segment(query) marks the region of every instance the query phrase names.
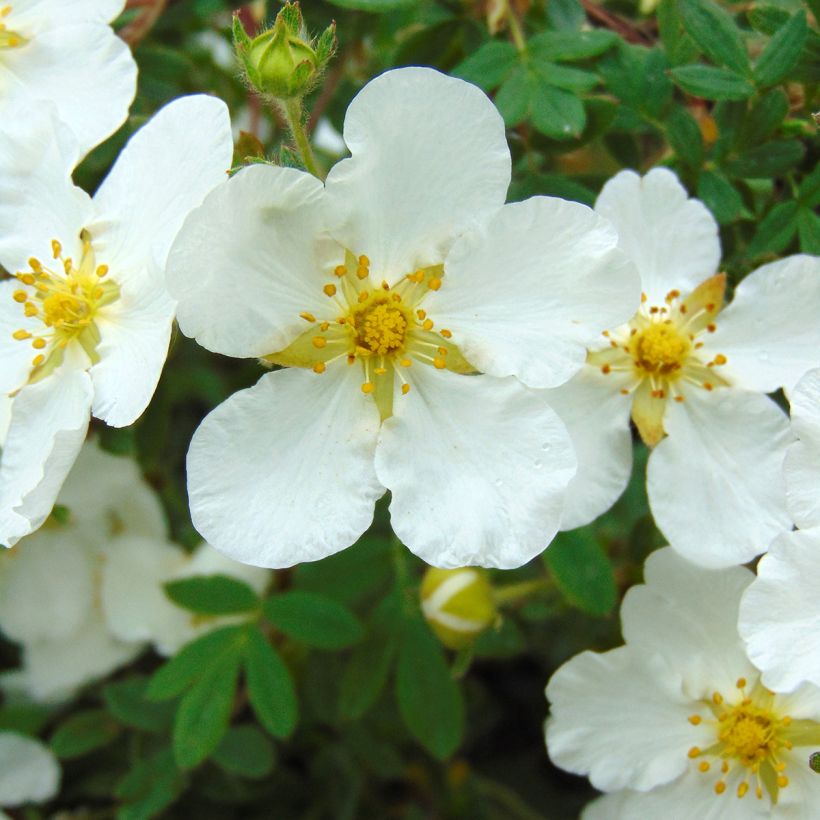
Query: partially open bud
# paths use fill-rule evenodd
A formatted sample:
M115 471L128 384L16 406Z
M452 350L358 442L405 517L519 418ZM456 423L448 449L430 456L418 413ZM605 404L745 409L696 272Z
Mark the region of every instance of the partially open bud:
M250 85L260 93L281 100L300 98L310 91L318 82L336 47L335 22L331 24L318 39L311 39L306 32L300 8L298 3L286 3L277 16L273 26L252 39L245 30L238 15L234 16L233 29L234 46Z
M422 611L429 624L441 642L448 648L461 649L469 645L484 631L495 623L497 615L492 588L485 572L477 568L443 569L429 568L423 578L420 591Z

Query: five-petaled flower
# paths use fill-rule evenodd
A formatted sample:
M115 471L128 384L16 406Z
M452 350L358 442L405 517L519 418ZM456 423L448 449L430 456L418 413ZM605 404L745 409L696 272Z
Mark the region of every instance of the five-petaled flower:
M589 351L586 368L566 386L552 392L551 401L572 434L579 460L578 473L570 487L563 526L567 529L586 523L610 507L628 482L632 459L629 413L645 443L653 448L647 467L648 498L655 520L674 548L704 566L725 566L745 562L764 551L779 532L790 527L781 468L790 437L787 417L766 393L792 387L820 358L820 258L800 254L763 266L750 274L738 285L731 304L723 309L726 275L717 272L720 254L717 223L699 200L690 199L672 172L657 168L642 178L630 171L621 172L605 185L595 208L617 226L620 246L640 270L643 292L641 308L627 324L609 329Z
M479 88L428 69L411 68L388 72L367 85L348 108L343 135L352 155L332 168L325 185L302 171L258 165L246 168L217 190L187 219L169 258L169 287L178 304L179 328L211 351L285 366L227 400L206 418L195 435L188 455L188 486L194 524L210 543L239 560L275 568L324 557L352 544L371 523L375 501L389 488L393 529L410 549L429 562L444 567L478 564L513 568L541 552L556 530L575 459L565 430L540 389L564 383L583 365L587 347L604 328L626 320L638 306L638 278L619 250L612 225L585 206L544 196L504 206L510 175L510 156L500 115Z
M646 584L630 588L621 607L621 622L626 645L602 654L587 651L570 660L553 675L546 690L552 711L546 727L547 746L553 762L567 770L589 776L594 787L609 793L586 808L583 820L639 820L667 817L684 820L707 818L761 818L811 820L820 799L820 780L807 763L820 742L820 689L807 683L786 696L769 691L745 652L737 627L739 600L755 576L743 566L711 571L693 565L668 548L650 555L645 568Z
M188 212L222 179L231 162L232 144L227 106L212 97L197 96L176 100L156 115L128 144L93 199L70 181L78 157L76 144L55 121L34 110L24 123L9 123L0 140L0 263L16 277L0 283L0 392L12 397L10 421L0 461L0 544L10 546L44 522L84 438L91 414L114 426L130 425L143 412L153 394L167 353L174 307L164 285L163 270L171 242Z

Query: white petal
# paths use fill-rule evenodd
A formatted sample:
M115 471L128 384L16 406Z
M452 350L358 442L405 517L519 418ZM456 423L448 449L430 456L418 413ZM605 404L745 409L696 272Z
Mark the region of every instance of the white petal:
M370 526L375 502L385 491L376 478L373 462L378 426L378 414L373 400L361 393L362 369L339 361L320 376L310 371L288 369L264 375L254 387L238 392L209 414L195 433L188 454L188 488L193 522L198 531L216 548L233 559L258 566L278 568L325 557L349 546Z
M335 307L321 290L329 272L323 272L317 255L316 238L324 227L323 192L321 183L311 175L293 169L256 165L245 168L206 197L204 203L190 214L173 246L168 262L168 285L172 296L178 301L177 316L182 331L211 351L239 357L259 356L282 350L306 327L299 312Z
M344 139L353 156L335 165L327 178L327 191L340 226L333 235L355 254L366 254L370 259L374 277L392 282L421 266L442 263L453 240L468 226L481 222L504 203L510 179L510 157L502 118L485 94L473 85L426 68L413 67L389 71L368 83L350 104L345 118Z
M808 767L808 757L813 752L818 750L814 747L810 748L803 747L783 756L787 766L786 772L789 778L789 784L787 788L780 790L777 804L770 816L775 820L816 820L818 807L820 803L820 776Z
M71 0L70 5L63 0L15 0L13 8L15 20L22 19L32 24L65 23L82 21L111 22L121 13L125 6L125 0Z
M739 629L747 644L749 657L763 672L763 680L768 687L778 691L791 691L803 681L810 681L820 687L820 602L817 592L820 587L820 528L784 534L776 539L757 566L758 577L744 595L740 611Z
M163 108L134 135L120 154L115 165L95 195L94 203L97 219L89 226L99 260L111 265L112 274L121 286L136 277L146 286L163 287L162 272L172 243L187 216L213 188L225 181L231 165L233 146L228 108L222 100L204 95L195 95L177 99Z
M375 459L378 478L393 493L390 508L393 530L409 549L433 566L450 568L472 565L512 568L522 565L545 549L558 529L566 490L577 466L566 428L548 404L545 392L530 390L512 378L498 379L487 376L464 376L424 366L405 371L412 387L409 393L396 399L393 416L384 422Z
M11 550L3 552L0 556L0 629L13 640L23 642L63 638L76 631L88 616L93 592L92 583L93 563L77 533L67 526L53 529L43 529L26 538Z
M0 179L0 262L11 273L28 269L28 260L35 256L47 266L52 260L51 242L54 238L62 243L66 255L79 260L81 250L80 231L90 219L92 212L91 200L86 193L72 183L71 174L79 156L76 141L67 129L56 121L54 107L46 105L27 106L8 122L5 117L0 139L0 166L4 169Z
M552 707L546 730L549 755L555 764L573 773L588 775L595 788L608 791L629 787L644 791L672 780L684 772L689 762L687 753L691 746L708 746L708 727L691 725L686 718L692 713L692 701L682 694L680 675L661 658L626 646L601 654L586 651L566 662L552 677L545 691Z
M720 570L707 570L693 564L667 548L655 552L647 560L644 573L646 584L632 587L627 593L621 611L623 637L628 645L637 647L646 652L661 655L682 676L686 692L693 700L708 699L717 690L727 697L736 693L736 682L740 677L755 678L755 671L749 662L737 629L738 609L741 597L755 576L743 566Z
M38 528L50 513L58 493L79 452L89 424L92 387L88 374L72 367L67 363L40 382L25 387L14 399L11 420L0 461L0 544L11 546L22 536Z
M12 399L8 396L0 395L0 456L10 422L11 418Z
M21 329L33 334L42 329L43 325L38 318L25 317L22 305L13 300L13 293L20 289L20 284L14 280L0 281L0 393L7 394L14 392L25 384L32 370L32 360L36 352L32 349L30 340L18 340L12 337L15 330Z
M207 543L203 542L196 549L190 557L189 561L179 571L177 577L182 578L194 576L215 574L228 576L244 582L260 594L265 590L271 579L272 573L268 570L237 562L219 552Z
M578 472L569 484L561 525L561 530L569 530L589 523L608 510L620 496L628 483L632 465L632 439L629 422L631 397L620 394L620 389L628 381L615 371L605 375L596 368L584 367L569 383L548 392L548 401L563 421L572 439L578 462Z
M60 773L59 765L53 753L42 743L37 740L11 732L1 732L0 737L0 804L9 807L19 806L26 803L47 801L56 795L59 789Z
M441 289L425 299L424 307L439 326L450 329L467 359L483 372L497 376L515 375L530 387L556 387L571 378L583 365L588 347L599 339L602 331L627 321L639 307L640 283L630 262L617 248L617 237L611 225L584 205L555 198L537 197L502 207L483 229L457 241L445 262L445 275Z
M642 178L633 171L622 171L606 183L595 204L595 210L613 222L619 234L619 245L638 268L643 288L650 304L662 304L666 294L674 288L686 293L717 272L721 254L717 223L706 207L698 199L688 199L686 191L672 172L663 168L655 168Z
M736 289L732 303L717 317L715 333L704 339L706 356L720 351L729 360L720 372L742 388L763 392L772 392L781 387L790 390L807 371L820 365L820 324L817 320L820 309L820 258L806 255L797 255L762 266L747 276Z
M788 507L798 527L810 527L820 524L820 456L820 370L815 370L806 375L798 384L791 397L791 409L792 431L800 439L788 448L784 465Z
M23 48L9 50L4 56L5 67L24 85L27 100L46 100L56 105L60 118L71 130L77 138L83 155L116 131L125 120L136 91L137 68L128 46L105 23L79 22L50 26L37 32Z
M114 427L124 427L136 421L148 405L156 389L167 355L173 322L174 306L162 285L152 289L133 289L129 292L124 290L120 299L96 322L102 339L96 348L101 360L89 370L94 387L93 415Z
M71 527L81 531L85 544L102 550L114 533L123 531L157 540L164 540L167 535L167 526L162 506L156 494L143 478L135 461L129 457L116 456L102 450L97 442L92 440L84 444L74 466L58 497L58 502L69 509Z
M668 402L664 423L668 435L655 449L649 459L647 476L649 504L656 522L673 547L690 560L708 567L719 567L746 562L765 550L776 534L792 526L786 507L782 466L786 448L791 440L786 417L773 401L764 395L731 388L687 391L684 403Z

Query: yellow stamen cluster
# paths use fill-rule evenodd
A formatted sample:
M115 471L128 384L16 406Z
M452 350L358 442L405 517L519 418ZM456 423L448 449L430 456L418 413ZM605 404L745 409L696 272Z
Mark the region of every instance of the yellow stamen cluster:
M747 681L741 677L737 682L738 695L729 704L720 692L714 692L710 700L703 702L711 714L706 717L700 714L689 716L689 722L693 725L707 724L714 728L715 741L706 750L696 746L689 749L688 758L699 761L697 769L703 774L712 771L713 767L719 770L719 776L713 787L717 795L724 794L728 788L728 779L733 771L738 770L739 779L734 790L738 798L742 798L751 791L761 800L767 791L775 804L779 791L789 785L785 762L781 758L783 752L792 750L793 744L789 737L794 723L789 715L780 715L774 705L774 695L758 684L751 693L747 693Z
M119 287L113 281L104 281L108 274L108 266L96 264L89 236L84 233L82 257L78 265L69 257L63 257L61 244L56 240L52 240L52 253L54 261L60 263L58 270L52 270L36 258L29 259L29 270L15 273L15 278L24 286L13 292L12 299L22 306L24 315L30 320L37 320L38 328L34 331L22 327L11 334L15 340L30 343L36 354L31 361L33 371L29 380L36 381L49 373L62 362L65 350L71 342L77 341L94 364L99 358L96 349L101 337L94 321L99 310L119 298Z
M27 39L18 33L9 29L6 21L12 11L12 5L5 5L0 8L0 49L7 49L19 47L27 43Z

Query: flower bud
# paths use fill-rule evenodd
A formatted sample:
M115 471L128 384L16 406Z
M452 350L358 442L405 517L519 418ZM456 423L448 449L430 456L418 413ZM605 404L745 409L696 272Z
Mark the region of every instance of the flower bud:
M429 624L441 642L448 648L461 649L468 646L496 621L497 613L492 588L485 572L477 568L463 568L448 570L430 567L423 578L420 591L422 611Z
M809 765L812 770L817 773L820 773L820 752L815 752L810 755L809 761Z
M310 91L319 80L336 47L335 23L331 24L316 41L308 37L298 3L286 3L277 16L273 26L252 39L244 29L238 15L234 17L233 28L234 47L250 84L259 93L281 100L300 98Z

